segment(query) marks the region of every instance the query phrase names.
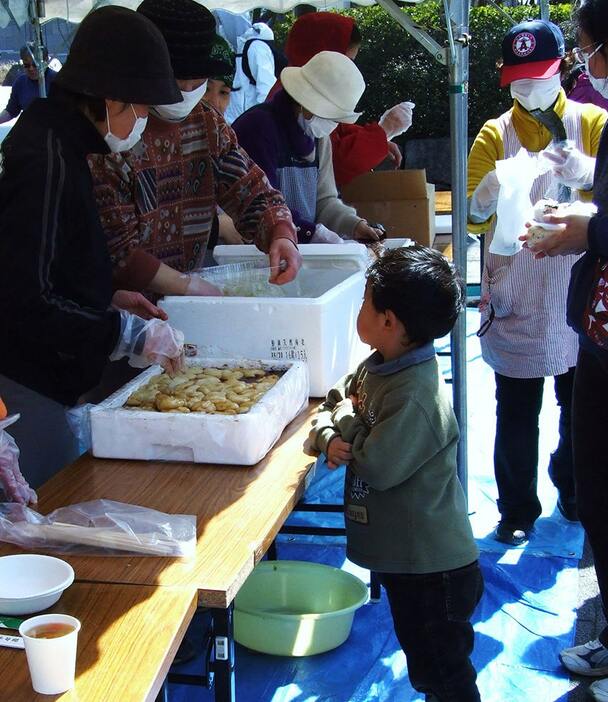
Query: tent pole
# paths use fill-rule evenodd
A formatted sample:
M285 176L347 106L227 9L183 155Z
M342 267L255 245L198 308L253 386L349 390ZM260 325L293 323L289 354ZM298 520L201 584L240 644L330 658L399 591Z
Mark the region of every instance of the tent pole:
M468 28L469 14L469 0L452 0L449 4L449 14L445 21L452 26L453 39L448 56L451 159L453 260L466 282L467 262L467 196L468 112L469 42ZM468 496L467 427L466 309L459 317L454 328L451 341L454 409L460 430L460 439L457 450L458 475L466 495ZM448 0L444 1L448 10Z
M41 98L46 98L46 88L45 77L47 65L44 58L42 36L40 22L40 17L44 15L44 0L30 0L29 5L30 19L33 25L34 39L34 52L33 59L36 65L38 73L39 94Z
M376 0L379 4L417 41L440 63L447 65L449 74L449 87L452 195L452 229L454 262L466 281L467 259L466 241L467 237L467 200L466 196L468 137L468 83L469 57L468 42L469 0L444 0L446 27L449 40L447 48L441 46L422 28L414 23L410 16L390 0ZM452 334L451 347L453 385L453 404L460 431L460 439L457 451L458 475L466 495L468 491L466 367L466 317L464 311L459 317Z

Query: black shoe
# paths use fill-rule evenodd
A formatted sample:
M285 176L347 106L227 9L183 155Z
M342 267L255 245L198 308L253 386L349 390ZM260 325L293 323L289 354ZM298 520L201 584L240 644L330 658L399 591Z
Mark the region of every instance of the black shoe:
M522 544L529 540L529 535L532 530L532 525L517 525L511 524L501 521L496 527L494 535L495 540L513 546L517 546Z
M560 495L557 501L557 507L562 516L567 520L571 522L579 522L576 500L575 497L564 497Z

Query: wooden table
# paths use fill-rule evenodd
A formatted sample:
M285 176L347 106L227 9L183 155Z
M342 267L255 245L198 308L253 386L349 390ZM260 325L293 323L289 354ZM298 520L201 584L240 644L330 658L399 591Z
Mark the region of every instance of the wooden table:
M80 620L82 627L79 633L75 688L58 696L40 695L33 691L24 650L0 648L0 699L12 702L38 702L53 700L65 702L107 702L114 699L123 702L155 701L175 654L195 611L196 595L195 589L141 587L137 586L89 583L74 583L49 611L73 615Z
M87 454L49 480L39 491L39 512L46 514L61 506L102 498L137 504L170 513L196 514L198 537L196 556L190 560L148 557L113 557L61 556L74 567L77 581L158 587L178 587L197 591L199 604L211 608L214 621L216 662L215 667L216 700L234 700L234 647L232 627L233 600L240 587L273 541L283 523L303 493L305 479L315 459L303 450L318 401L313 401L284 431L279 441L267 456L253 467L95 459ZM0 556L23 550L2 543Z
M451 191L435 191L435 212L438 214L450 214L452 211L452 195Z

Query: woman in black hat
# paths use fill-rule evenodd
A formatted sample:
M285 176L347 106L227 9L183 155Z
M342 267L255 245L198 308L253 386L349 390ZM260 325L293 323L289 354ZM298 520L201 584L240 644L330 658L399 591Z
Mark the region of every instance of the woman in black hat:
M159 30L141 14L119 7L106 6L88 15L78 28L66 63L54 83L47 100L36 100L24 113L2 145L3 171L0 181L0 258L4 267L0 282L0 300L3 310L3 340L0 346L0 367L2 386L11 385L10 394L29 394L31 401L43 396L63 405L75 405L81 396L99 382L105 363L127 356L131 364L141 367L157 361L170 367L182 357L183 338L161 319L144 319L112 306L113 294L110 262L94 199L92 181L85 156L128 148L138 139L146 122L149 104L178 103L182 98L175 82L166 44ZM49 465L59 468L69 455L55 443L55 455L44 456L48 475ZM27 463L27 448L20 442ZM19 411L19 402L11 404Z
M175 78L184 100L176 105L154 105L141 144L128 152L107 157L93 156L89 159L101 220L114 266L115 286L162 295L201 295L218 294L218 290L191 272L202 266L218 205L230 216L246 243L254 243L268 255L275 272L270 281L281 285L294 279L301 264L293 220L282 195L270 186L264 173L240 147L234 134L217 111L203 101L208 77L233 71L232 56L216 49L215 18L209 10L193 0L144 0L136 9L161 31L168 47ZM282 261L287 264L285 269L279 268Z

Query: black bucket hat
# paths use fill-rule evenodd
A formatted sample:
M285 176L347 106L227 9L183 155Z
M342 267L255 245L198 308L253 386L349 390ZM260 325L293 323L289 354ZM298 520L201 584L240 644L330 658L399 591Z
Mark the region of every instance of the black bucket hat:
M74 93L144 105L171 104L183 101L181 94L175 81L167 47L162 35L156 26L139 13L119 6L105 6L90 13L84 18L75 35L66 61L55 80L58 85Z
M216 38L216 25L215 18L209 10L193 0L143 0L136 10L153 22L162 33L168 47L175 77L182 80L204 78L229 73L232 67L225 59L212 53Z

